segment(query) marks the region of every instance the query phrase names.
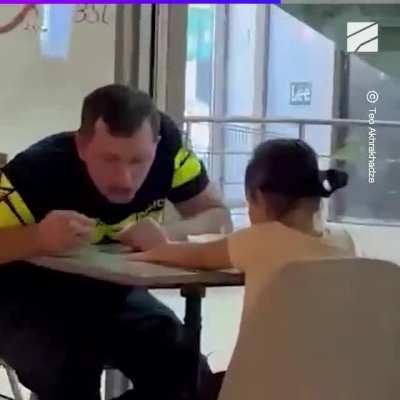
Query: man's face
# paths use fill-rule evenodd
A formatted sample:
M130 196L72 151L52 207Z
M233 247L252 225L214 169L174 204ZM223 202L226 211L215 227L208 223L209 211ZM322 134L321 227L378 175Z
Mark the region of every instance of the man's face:
M116 137L111 135L107 125L100 118L95 125L93 135L87 138L77 135L77 146L80 158L86 164L87 170L97 189L112 203L124 204L131 201L145 180L155 158L158 142L154 138L151 126L147 120L141 126L130 138Z

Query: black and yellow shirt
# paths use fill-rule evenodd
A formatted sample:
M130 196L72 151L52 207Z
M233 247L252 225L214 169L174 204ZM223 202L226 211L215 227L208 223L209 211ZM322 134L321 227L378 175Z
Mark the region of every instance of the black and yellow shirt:
M145 181L133 200L127 204L113 204L100 194L91 180L83 163L78 156L74 140L74 133L61 133L45 138L19 154L2 169L0 180L0 228L29 224L39 222L51 210L74 210L98 221L92 242L97 243L112 240L115 234L128 224L137 222L146 217L151 217L161 222L166 199L176 204L191 199L203 191L209 182L204 166L197 157L183 146L181 133L174 123L165 115L161 115L160 141L155 160Z

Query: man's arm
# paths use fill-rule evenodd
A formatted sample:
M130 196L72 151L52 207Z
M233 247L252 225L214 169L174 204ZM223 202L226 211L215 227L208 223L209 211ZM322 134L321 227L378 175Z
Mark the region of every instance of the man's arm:
M171 185L168 195L168 200L172 202L183 220L168 225L166 228L170 240L186 240L189 235L196 235L210 233L229 233L232 229L232 224L229 211L223 203L221 197L210 183L206 169L203 163L199 157L183 143L181 131L173 121L165 115L161 113L161 130L163 130L167 145L171 150L173 166L173 173Z
M91 234L95 225L95 221L74 211L51 211L41 222L23 226L15 226L1 227L1 214L0 217L0 265L10 262L27 259L42 255L51 255L74 249L90 241Z
M25 202L4 173L0 169L0 264L10 262L35 256L39 251L40 244L37 233L37 227L34 223L34 217Z
M21 153L12 160L0 170L0 265L15 261L28 259L40 255L49 255L75 248L88 240L92 232L95 222L91 219L74 211L53 211L49 210L39 217L38 208L49 205L47 196L52 187L45 178L45 170L42 165L38 165L34 162L25 153ZM36 153L36 159L42 159ZM47 158L45 153L42 158Z
M189 235L198 235L208 233L229 233L233 230L229 212L222 202L209 185L209 186L200 193L190 199L174 204L183 219L170 223L161 227L157 222L147 219L127 228L117 235L116 239L122 243L136 250L147 251L161 244L170 241L186 241Z
M33 214L25 201L5 174L0 169L0 265L15 261L27 259L44 254L51 254L55 252L61 252L79 246L82 242L86 241L91 232L94 225L94 221L73 211L55 211L51 212L43 219L38 224Z
M170 224L165 227L169 239L174 241L186 240L189 235L197 235L209 233L220 233L224 234L232 232L232 223L230 213L217 192L213 188L211 184L207 184L209 185L199 194L188 200L174 204L177 210L184 219Z
M173 203L178 212L183 219L175 222L168 223L161 228L145 221L129 228L119 237L122 242L134 248L145 250L153 247L158 244L168 240L175 241L186 241L189 235L197 235L211 233L229 233L233 230L229 211L222 201L218 193L212 188L204 164L195 154L183 145L181 133L176 125L166 116L162 114L162 128L166 142L165 146L170 149L173 163L173 173L170 190L167 196L168 200Z

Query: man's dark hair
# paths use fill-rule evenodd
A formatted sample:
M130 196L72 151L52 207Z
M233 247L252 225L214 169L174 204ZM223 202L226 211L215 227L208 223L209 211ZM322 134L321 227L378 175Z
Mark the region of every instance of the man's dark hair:
M160 123L160 115L150 96L143 92L134 90L126 86L117 84L112 84L97 89L91 93L84 99L81 116L81 126L79 130L80 134L85 135L89 135L93 134L96 121L100 118L105 122L109 129L112 136L130 138L139 129L146 120L150 123L155 139L159 137Z

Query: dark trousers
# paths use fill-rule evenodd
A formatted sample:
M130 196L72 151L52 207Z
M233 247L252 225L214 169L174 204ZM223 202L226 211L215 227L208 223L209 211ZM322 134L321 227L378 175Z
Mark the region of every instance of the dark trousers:
M183 325L172 311L143 289L134 289L44 269L25 263L14 263L0 267L0 357L16 370L22 383L38 395L40 400L99 400L100 377L104 365L109 365L121 371L134 382L134 391L122 399L171 400L185 399L190 361L190 349L184 337ZM206 361L202 359L200 380L205 386L214 384ZM214 389L206 389L202 392L210 394Z

